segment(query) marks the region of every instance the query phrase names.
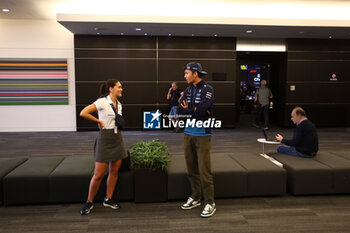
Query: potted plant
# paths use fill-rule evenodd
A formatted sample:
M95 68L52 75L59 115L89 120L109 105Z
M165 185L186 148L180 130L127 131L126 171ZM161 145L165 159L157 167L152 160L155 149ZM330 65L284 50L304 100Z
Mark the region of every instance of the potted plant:
M162 142L157 139L150 141L141 141L131 146L130 151L131 168L135 169L134 170L135 200L135 202L156 202L167 201L167 170L170 160L168 151L168 147Z

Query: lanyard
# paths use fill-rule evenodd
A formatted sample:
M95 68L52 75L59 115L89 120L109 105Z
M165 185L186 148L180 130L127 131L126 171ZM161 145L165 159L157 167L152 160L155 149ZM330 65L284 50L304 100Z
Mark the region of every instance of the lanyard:
M118 112L114 106L114 104L112 100L111 100L109 96L106 97L106 98L109 102L112 108L116 115L117 113L118 115ZM116 105L118 109L118 102L116 102Z

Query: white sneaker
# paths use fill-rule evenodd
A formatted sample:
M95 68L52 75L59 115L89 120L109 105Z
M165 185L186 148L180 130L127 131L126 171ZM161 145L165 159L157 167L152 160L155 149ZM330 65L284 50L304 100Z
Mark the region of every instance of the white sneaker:
M201 203L200 199L198 200L194 200L193 198L189 197L186 203L181 206L182 209L185 210L189 210L201 205Z
M211 206L211 204L207 204L201 214L201 217L207 218L205 217L210 217L215 213L216 209L215 203L214 202Z

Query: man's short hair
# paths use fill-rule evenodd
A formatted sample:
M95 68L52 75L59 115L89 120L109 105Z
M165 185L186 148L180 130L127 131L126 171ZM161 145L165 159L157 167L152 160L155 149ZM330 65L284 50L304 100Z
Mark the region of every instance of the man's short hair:
M306 117L306 114L304 110L300 107L296 107L292 110L295 111L296 115L300 115L304 117Z
M176 83L175 81L170 84L174 85L172 84L178 85L177 82Z
M267 85L267 81L266 80L262 80L261 83L262 85L266 86Z

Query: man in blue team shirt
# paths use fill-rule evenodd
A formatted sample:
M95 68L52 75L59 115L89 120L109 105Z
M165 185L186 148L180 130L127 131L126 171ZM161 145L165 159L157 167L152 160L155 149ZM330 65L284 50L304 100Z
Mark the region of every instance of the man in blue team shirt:
M204 197L206 204L204 209L201 214L201 217L210 217L215 213L216 209L214 201L214 193L213 178L211 170L210 150L211 144L211 129L203 127L196 127L196 125L186 125L184 132L184 150L189 180L191 184L192 194L188 199L186 203L180 207L184 210L189 210L201 205L202 192L201 191L203 186ZM202 121L208 120L212 115L212 107L214 100L214 89L201 78L207 73L203 71L200 63L192 62L186 65L184 72L185 73L184 77L190 86L186 89L180 101L180 105L178 110L181 115L191 115L191 120Z

